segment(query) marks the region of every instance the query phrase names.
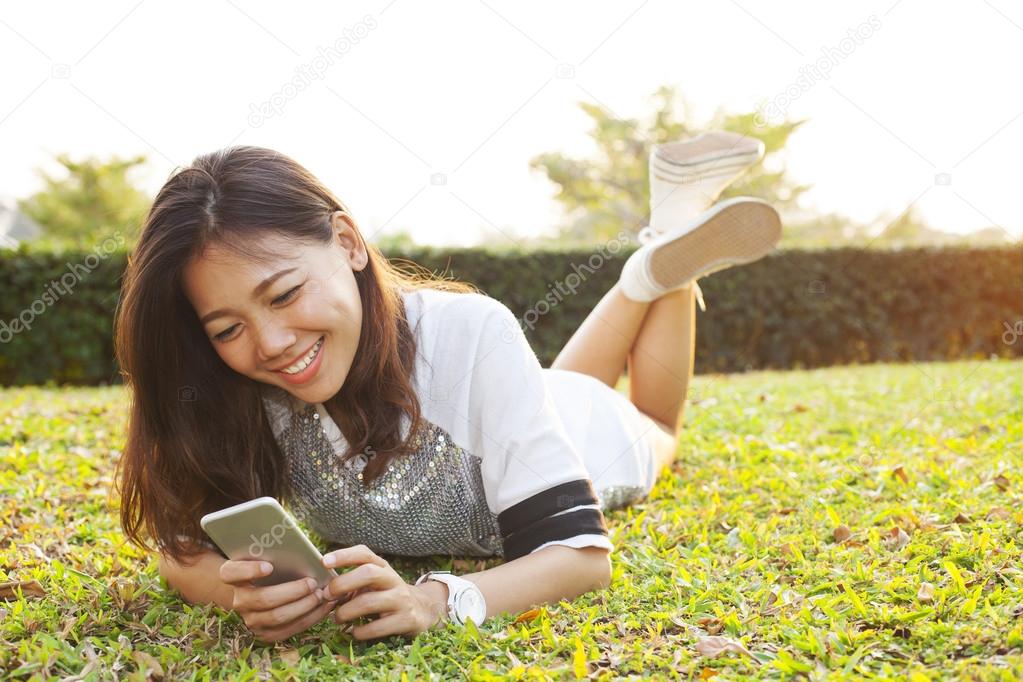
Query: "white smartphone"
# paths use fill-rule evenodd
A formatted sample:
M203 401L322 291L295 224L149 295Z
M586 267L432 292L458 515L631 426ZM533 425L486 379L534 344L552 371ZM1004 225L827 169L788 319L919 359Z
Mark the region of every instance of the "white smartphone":
M321 589L338 573L334 569L323 566L321 554L289 514L273 497L264 496L202 516L200 521L201 527L230 560L266 560L275 567L271 574L251 581L258 586L273 585L306 577L313 577Z

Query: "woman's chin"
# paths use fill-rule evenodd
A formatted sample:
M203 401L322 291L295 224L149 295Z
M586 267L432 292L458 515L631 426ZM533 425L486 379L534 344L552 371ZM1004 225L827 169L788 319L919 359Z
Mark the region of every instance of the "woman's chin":
M344 377L337 381L328 372L324 372L322 376L303 385L293 385L283 382L277 384L297 398L307 403L324 403L339 392L344 381Z

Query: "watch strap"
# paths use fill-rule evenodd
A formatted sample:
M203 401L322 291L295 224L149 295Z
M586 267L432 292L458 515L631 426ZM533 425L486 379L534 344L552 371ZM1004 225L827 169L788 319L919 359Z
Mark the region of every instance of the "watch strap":
M459 593L464 589L468 588L475 589L482 599L482 593L479 593L478 587L470 581L455 575L449 571L439 571L430 571L420 576L415 583L417 585L432 579L447 584L448 588L448 595L446 605L446 610L449 620L460 625L464 625L464 622L455 611L455 603Z

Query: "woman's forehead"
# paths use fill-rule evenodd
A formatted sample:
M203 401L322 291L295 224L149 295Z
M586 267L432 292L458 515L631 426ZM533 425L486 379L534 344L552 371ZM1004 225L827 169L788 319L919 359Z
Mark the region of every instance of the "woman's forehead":
M259 246L255 245L242 249L227 247L221 244L212 245L188 263L183 272L183 284L186 295L195 305L202 307L209 303L210 296L219 299L224 293L232 297L245 297L261 283L281 271L298 267L310 257L294 243L268 243Z
M308 244L303 241L278 232L268 231L261 231L251 235L227 237L213 240L206 244L194 260L238 266L260 265L294 259L307 248Z

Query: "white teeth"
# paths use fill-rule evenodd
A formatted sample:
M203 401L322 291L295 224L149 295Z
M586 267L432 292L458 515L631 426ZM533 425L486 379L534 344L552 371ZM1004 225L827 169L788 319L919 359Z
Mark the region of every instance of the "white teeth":
M323 338L321 337L307 355L293 365L281 371L287 374L297 374L306 368L312 361L315 357L323 342Z

